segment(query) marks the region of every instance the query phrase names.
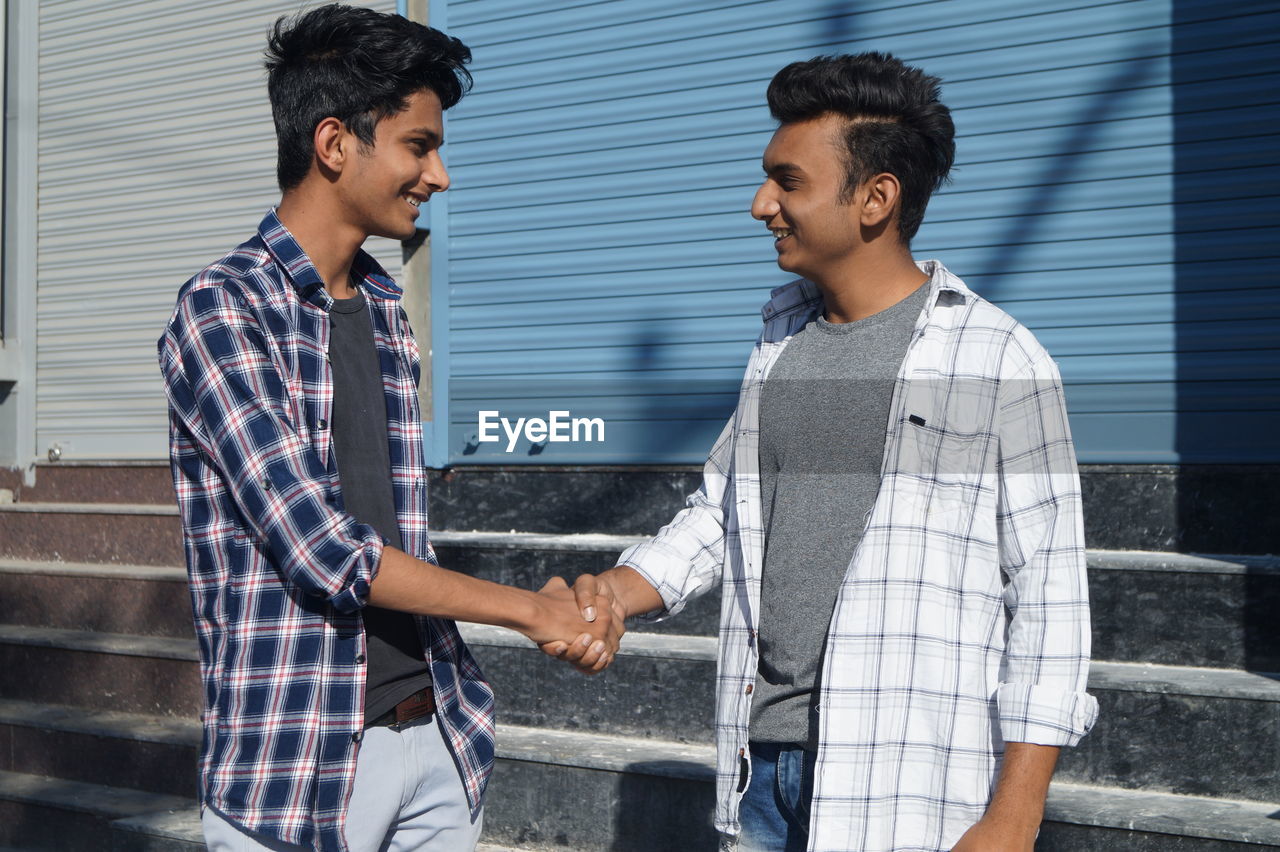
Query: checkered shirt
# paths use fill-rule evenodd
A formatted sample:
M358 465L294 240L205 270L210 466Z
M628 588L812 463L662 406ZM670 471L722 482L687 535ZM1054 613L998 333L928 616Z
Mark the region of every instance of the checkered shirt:
M158 349L169 403L171 464L181 515L203 683L203 736L199 762L202 801L248 830L322 850L345 850L344 826L363 726L367 649L361 614L383 552L384 538L345 512L331 442L333 387L328 355L331 299L312 263L272 211L262 220L257 235L185 283ZM426 480L416 388L420 373L418 349L398 301L401 291L371 257L360 251L352 271L371 308L385 395L392 484L405 551L434 564L436 558L428 538ZM435 691L441 723L472 807L479 808L494 758L493 694L450 620L416 618Z
M821 668L819 706L820 742L810 822L809 852L935 852L949 849L984 813L996 783L1005 741L1074 746L1098 715L1096 700L1085 692L1090 646L1081 496L1058 368L1026 328L973 292L935 260L920 264L931 288L894 385L878 494L839 590ZM700 489L653 539L628 549L618 561L636 568L660 592L670 616L691 599L723 582L717 689L717 828L730 835L739 833L738 804L747 779L748 721L759 656L756 644L764 547L758 450L761 388L789 339L823 311L820 292L802 279L777 289L763 310L764 328L749 361L736 410L711 451Z

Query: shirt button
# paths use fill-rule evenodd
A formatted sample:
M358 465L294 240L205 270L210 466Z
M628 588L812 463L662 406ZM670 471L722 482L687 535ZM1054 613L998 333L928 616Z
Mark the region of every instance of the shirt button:
M352 742L357 743L361 742L363 736L362 732L357 731L351 735Z
M264 477L262 480L262 486L264 490L269 491L273 489L273 484L269 477Z
M356 656L355 661L358 664L364 664L366 661L366 655L360 654Z
M753 692L753 685L749 684L750 685L747 685L745 689L745 693L749 695Z
M324 419L320 419L318 425L320 429L327 429L329 423Z
M739 750L739 754L740 758L745 756L745 748L740 748Z

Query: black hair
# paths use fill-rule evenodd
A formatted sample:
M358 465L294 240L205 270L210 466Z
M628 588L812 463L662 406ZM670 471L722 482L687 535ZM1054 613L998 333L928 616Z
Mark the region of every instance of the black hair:
M832 113L849 119L844 136L846 152L844 197L847 201L859 185L876 174L889 173L897 177L902 187L897 226L902 242L907 245L918 230L931 194L946 181L954 160L954 128L949 109L939 101L941 80L884 53L870 52L853 55L823 56L785 66L772 80L766 93L771 114L781 124L807 121Z
M456 104L471 86L472 77L464 66L471 58L470 50L458 39L400 16L332 3L293 17L283 16L276 20L268 39L265 65L268 72L268 89L278 142L277 177L282 191L298 186L308 172L314 155L313 133L324 118L336 117L365 145L374 145L376 123L407 108L408 97L423 88L435 92L445 110Z

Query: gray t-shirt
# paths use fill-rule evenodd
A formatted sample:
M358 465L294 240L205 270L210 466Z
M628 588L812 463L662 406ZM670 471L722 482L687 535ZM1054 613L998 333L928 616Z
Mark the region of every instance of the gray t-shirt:
M749 724L752 742L798 743L816 749L818 726L813 700L827 633L840 585L859 541L878 489L893 386L930 287L926 283L905 299L879 313L852 323L834 324L820 317L794 335L773 366L762 390L760 414L760 461L765 547L758 642L760 657Z
M369 311L363 294L353 298L335 300L330 313L331 333L329 352L334 388L332 443L345 510L361 522L370 525L395 548L403 549L391 480L385 395ZM406 613L367 605L362 612L366 634L367 654L365 721L372 721L421 688L430 685L431 678L413 617Z

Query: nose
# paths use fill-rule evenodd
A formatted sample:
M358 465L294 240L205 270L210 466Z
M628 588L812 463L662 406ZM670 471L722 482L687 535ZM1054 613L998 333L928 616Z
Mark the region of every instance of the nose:
M772 182L766 179L756 192L752 202L750 211L753 218L762 221L766 221L776 215L780 208L772 188Z
M421 176L421 182L425 183L429 192L433 193L446 191L450 185L450 178L438 150L432 150L426 160Z

